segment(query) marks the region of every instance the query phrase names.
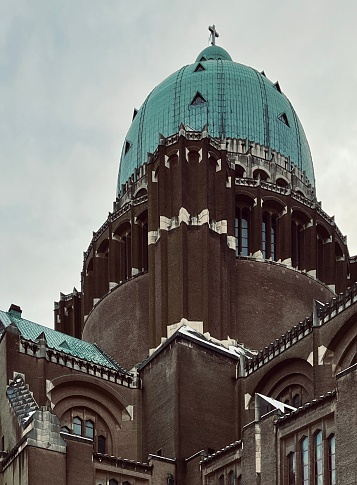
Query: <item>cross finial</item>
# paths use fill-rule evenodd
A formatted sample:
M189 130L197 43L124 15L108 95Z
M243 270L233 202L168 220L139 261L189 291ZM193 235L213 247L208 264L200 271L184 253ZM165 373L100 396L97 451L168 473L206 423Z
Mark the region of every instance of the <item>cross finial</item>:
M219 35L217 31L216 30L215 25L213 25L208 27L210 32L210 35L211 45L215 45L215 39L219 37Z

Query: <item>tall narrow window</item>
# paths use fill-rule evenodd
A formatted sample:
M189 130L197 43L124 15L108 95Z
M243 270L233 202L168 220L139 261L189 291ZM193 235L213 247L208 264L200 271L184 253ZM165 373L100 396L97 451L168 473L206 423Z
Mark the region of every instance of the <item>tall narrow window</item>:
M289 454L287 458L288 462L288 485L295 485L295 453L291 452Z
M236 252L236 256L242 255L245 256L249 256L249 226L250 214L249 209L243 208L244 209L238 208L236 209L235 226Z
M106 454L106 438L104 436L100 435L99 435L97 440L98 446L98 453Z
M293 398L293 406L297 408L301 406L301 398L300 394L295 394Z
M85 436L88 438L93 439L94 437L94 424L91 420L87 420L85 424Z
M262 225L262 251L264 259L267 259L268 257L267 244L267 235L268 219L267 215L265 215L263 216Z
M333 434L329 437L328 441L329 453L329 481L329 485L336 485L336 476L335 455L335 435Z
M224 485L224 475L222 475L224 474L220 475L218 481L218 485Z
M274 262L277 258L277 217L268 213L264 213L262 220L262 253L264 259L269 259L271 258Z
M304 243L304 235L303 226L299 225L294 221L292 221L291 230L291 238L292 260L292 266L295 268L302 269L301 258L302 260L302 251Z
M315 478L314 485L323 485L323 452L322 435L322 431L319 431L314 437L314 476Z
M308 441L308 437L305 437L301 442L301 484L304 485L309 485L309 458Z
M274 216L271 220L271 224L270 241L271 249L270 256L273 261L277 260L276 259L276 219Z
M73 420L73 434L78 435L82 435L82 420L78 417L74 417Z
M235 483L234 476L234 472L235 471L231 470L228 475L228 485L234 485Z
M242 477L240 474L238 477L237 485L242 485L243 481L242 483Z

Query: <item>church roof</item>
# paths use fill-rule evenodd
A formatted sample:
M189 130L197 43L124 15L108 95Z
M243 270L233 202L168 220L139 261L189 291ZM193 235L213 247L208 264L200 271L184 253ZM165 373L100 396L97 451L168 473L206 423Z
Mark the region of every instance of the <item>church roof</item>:
M97 345L82 340L22 318L21 313L11 310L7 312L0 310L0 332L10 325L14 325L19 331L21 336L26 340L38 342L39 338L45 338L48 347L55 350L89 362L101 365L107 368L113 369L122 373L128 372L121 366Z
M178 132L181 124L195 131L202 131L204 127L209 136L217 138L233 138L245 140L269 147L289 158L293 164L303 171L313 186L315 185L312 159L308 143L302 126L296 113L289 100L282 91L279 83L270 81L265 75L250 67L232 61L230 55L221 47L213 45L201 51L195 63L183 67L163 81L149 94L141 107L135 115L124 142L119 169L118 192L136 169L147 161L147 152L154 153L159 143L159 136L168 137Z

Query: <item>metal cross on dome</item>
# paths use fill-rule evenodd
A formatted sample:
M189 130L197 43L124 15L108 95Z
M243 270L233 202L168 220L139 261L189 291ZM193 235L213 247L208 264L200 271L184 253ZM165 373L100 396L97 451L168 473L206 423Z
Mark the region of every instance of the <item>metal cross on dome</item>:
M215 25L211 25L213 26L209 26L208 28L210 32L211 45L215 45L215 39L219 37L219 35L217 31L216 30Z

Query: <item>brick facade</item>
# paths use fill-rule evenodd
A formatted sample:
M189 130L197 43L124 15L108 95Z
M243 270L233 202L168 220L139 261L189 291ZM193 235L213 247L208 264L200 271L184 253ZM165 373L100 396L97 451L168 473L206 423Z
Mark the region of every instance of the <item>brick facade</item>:
M0 377L0 485L25 484L46 485L49 479L57 485L93 484L98 485L196 485L287 484L309 483L356 484L356 419L353 404L356 392L357 284L356 257L350 258L345 240L332 217L325 213L317 201L312 181L287 157L254 140L212 137L204 126L199 132L181 124L178 132L159 136L157 148L123 185L113 205L113 210L93 237L84 256L80 290L61 297L55 304L55 330L46 329L24 319L18 306L12 305L8 312L0 312L0 361L3 371Z

